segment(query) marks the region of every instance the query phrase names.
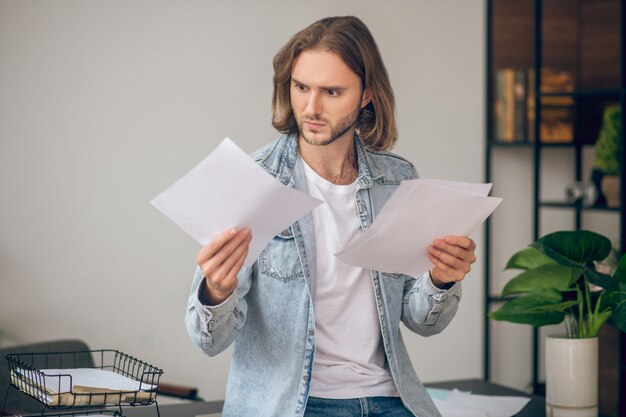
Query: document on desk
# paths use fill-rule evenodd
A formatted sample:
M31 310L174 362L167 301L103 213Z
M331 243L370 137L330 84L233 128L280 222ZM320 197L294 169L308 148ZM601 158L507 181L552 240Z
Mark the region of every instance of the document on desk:
M442 417L512 417L519 413L529 402L530 398L526 397L490 395L480 395L453 389L443 395L440 394L447 390L438 390L435 396L429 387L427 390L431 396Z
M492 184L479 184L433 179L415 179L403 181L386 203L369 228L335 255L340 259L350 265L393 273L400 273L418 277L428 270L431 264L427 256L427 249L434 239L450 235L466 236L472 234L498 206L503 199L488 196Z
M109 370L96 368L73 368L69 369L41 369L43 376L37 379L50 393L62 393L71 392L75 393L110 392L124 392L145 391L154 390L157 386L139 381ZM18 371L27 375L29 374L18 367Z
M252 234L252 240L244 266L251 266L265 246L275 236L323 202L306 194L282 184L256 163L229 138L225 138L210 154L189 172L151 201L154 206L202 245L206 245L215 237L228 229L250 227Z

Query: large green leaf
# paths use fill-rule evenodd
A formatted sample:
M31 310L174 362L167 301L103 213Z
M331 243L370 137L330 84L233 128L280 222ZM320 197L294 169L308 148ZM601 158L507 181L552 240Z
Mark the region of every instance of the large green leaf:
M622 332L626 332L626 283L621 281L616 281L611 291L611 307L613 314L613 321L616 325Z
M618 264L615 272L613 276L614 279L626 283L626 255L623 255L620 260Z
M612 286L614 280L608 275L599 272L592 268L587 267L582 271L587 278L589 282L593 284L601 287L607 289Z
M559 263L566 266L575 267L575 266L582 267L593 261L600 261L604 259L609 255L611 248L611 243L609 239L599 234L590 231L582 230L575 231L562 231L549 234L537 240L531 245Z
M571 284L577 280L581 273L580 269L574 269L554 263L548 263L521 273L517 276L511 279L505 286L502 292L502 296L551 289L563 291L569 288Z
M561 304L562 300L561 294L557 291L553 290L527 293L521 296L507 302L495 311L489 314L490 317L497 320L523 324L529 324L537 327L541 326L561 323L565 317L565 313L560 311L551 311L551 306Z
M579 304L579 300L572 300L570 301L566 301L561 303L542 306L541 305L541 310L544 311L554 311L565 312L566 310L571 308Z
M603 290L596 292L591 293L597 295L597 299L596 303L600 303L597 307L593 307L599 309L599 311L604 311L611 308L611 295L617 282L616 280L610 290Z
M556 262L535 248L533 247L528 247L514 254L509 260L505 268L506 269L520 269L527 270L535 268L548 263L552 263Z

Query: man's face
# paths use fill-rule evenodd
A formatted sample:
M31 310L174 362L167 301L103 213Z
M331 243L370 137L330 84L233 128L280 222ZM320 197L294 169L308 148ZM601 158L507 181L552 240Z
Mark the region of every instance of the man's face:
M305 50L295 60L291 76L290 96L293 112L297 122L301 138L309 144L321 146L327 145L343 137L352 136L361 109L366 106L369 101L368 93L362 91L361 80L344 62L336 53L314 50Z

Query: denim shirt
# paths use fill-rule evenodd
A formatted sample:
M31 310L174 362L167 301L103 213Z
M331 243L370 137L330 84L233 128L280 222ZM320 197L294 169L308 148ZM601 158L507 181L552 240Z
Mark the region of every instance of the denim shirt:
M315 323L312 296L315 292L316 256L313 220L311 212L273 238L250 268L244 268L239 272L237 290L219 306L208 307L202 304L199 295L204 286L202 272L197 268L189 297L185 322L192 341L209 356L214 356L234 343L234 347L223 412L224 417L284 417L303 416L309 393L315 348ZM404 404L418 417L441 416L413 369L399 327L400 320L411 330L423 336L429 336L441 332L455 315L461 295L461 284L457 283L447 290L441 290L434 286L427 273L419 278L371 270L372 279L384 349L391 375ZM367 228L401 181L415 178L417 174L412 164L394 154L368 151L358 138L354 140L358 161L358 173L355 203L363 230ZM297 137L285 135L251 155L253 159L285 185L307 193L303 167L298 161Z

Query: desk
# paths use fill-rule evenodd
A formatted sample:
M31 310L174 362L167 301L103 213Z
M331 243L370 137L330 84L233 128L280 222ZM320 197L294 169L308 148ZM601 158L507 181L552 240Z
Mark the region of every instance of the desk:
M159 406L160 416L163 417L195 417L198 415L215 413L219 413L222 409L223 401L214 401L210 402L195 402L163 405ZM139 406L137 407L124 407L123 412L126 417L157 417L155 406Z
M469 391L475 394L486 395L521 396L532 398L531 400L515 417L546 417L545 404L545 398L534 395L529 395L523 392L508 388L503 386L477 379L469 379L467 380L461 380L426 384L427 387L435 388L450 389L456 388L462 391Z
M478 379L472 379L426 384L428 387L448 389L456 388L463 391L470 391L477 394L492 395L523 396L529 397L532 399L516 417L545 417L545 401L543 397L535 396L530 396L525 393L494 384ZM194 417L200 414L216 413L220 411L222 403L220 400L215 402L196 402L192 403L164 405L159 407L160 411L161 417ZM156 417L156 412L153 406L147 406L145 407L125 408L124 412L127 417Z

